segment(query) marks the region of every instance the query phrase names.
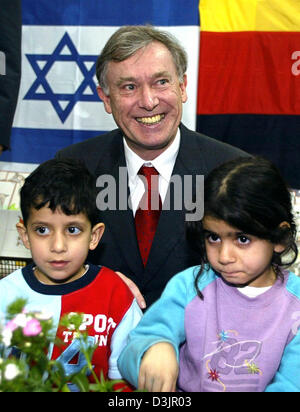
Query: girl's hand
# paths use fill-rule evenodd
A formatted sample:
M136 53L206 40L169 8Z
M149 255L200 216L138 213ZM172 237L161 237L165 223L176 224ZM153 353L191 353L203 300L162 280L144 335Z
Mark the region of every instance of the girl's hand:
M175 392L179 369L175 351L172 345L166 342L162 342L154 345L147 350L142 360L140 368L138 384L138 389L145 390L152 392Z

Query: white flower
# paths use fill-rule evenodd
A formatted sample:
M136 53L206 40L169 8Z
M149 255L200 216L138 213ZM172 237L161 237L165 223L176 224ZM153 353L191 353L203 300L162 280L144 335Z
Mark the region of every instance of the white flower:
M5 323L4 318L2 314L0 314L0 343L1 341L1 337L4 329Z
M75 312L69 312L68 315L69 320L70 319L75 316L77 316L77 313Z
M11 363L7 365L4 372L4 378L7 380L12 380L16 378L21 372L20 370L15 364Z
M49 320L53 317L53 313L45 311L46 310L43 310L40 312L35 313L35 318L41 321L45 321Z
M69 322L68 329L69 330L71 331L76 329L74 328L76 328L74 323L71 323L73 317L78 315L77 314L76 312L70 312L68 315L68 319L70 323Z
M13 334L13 332L8 328L7 328L3 330L2 335L2 341L5 346L8 347L11 345L11 341Z
M17 315L16 316L13 320L14 323L18 326L22 328L24 328L29 320L33 318L31 317L29 317L24 314L25 313L21 313Z

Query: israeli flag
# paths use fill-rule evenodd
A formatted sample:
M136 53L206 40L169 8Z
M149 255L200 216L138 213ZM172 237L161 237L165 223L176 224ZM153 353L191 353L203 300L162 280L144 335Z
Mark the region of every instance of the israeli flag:
M184 105L183 121L186 126L195 130L196 124L196 109L199 44L199 23L198 0L115 0L111 2L104 0L53 0L49 2L38 0L23 0L22 65L22 77L11 142L12 150L3 154L1 161L38 164L54 156L58 150L73 143L85 140L116 128L113 117L105 112L103 104L97 95L95 71L96 60L109 37L122 25L133 24L150 24L168 31L175 35L186 50L189 58L188 74L188 100Z

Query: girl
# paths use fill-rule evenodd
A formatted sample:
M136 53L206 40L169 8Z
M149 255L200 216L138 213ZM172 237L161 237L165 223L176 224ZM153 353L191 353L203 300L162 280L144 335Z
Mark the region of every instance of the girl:
M300 334L298 330L300 323L300 278L285 269L297 259L297 250L295 239L296 229L292 216L290 194L277 169L267 160L258 157L238 159L227 163L212 171L205 181L204 204L205 214L202 221L190 223L187 231L189 239L199 252L200 265L181 272L170 281L160 299L146 313L136 329L131 332L129 342L119 359L119 365L122 375L138 388L150 391L172 391L177 390L202 392L223 391L233 392L260 391L300 391Z

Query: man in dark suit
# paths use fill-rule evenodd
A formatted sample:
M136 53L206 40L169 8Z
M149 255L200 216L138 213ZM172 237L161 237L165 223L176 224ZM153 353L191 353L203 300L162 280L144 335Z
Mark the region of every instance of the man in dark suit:
M21 13L21 0L0 0L0 154L10 146L10 138L12 125L18 96L21 72L21 30L22 26Z
M106 230L99 247L91 258L94 263L105 265L125 275L127 282L133 281L143 295L147 306L158 299L168 280L179 271L198 263L198 257L186 241L184 231L184 223L192 214L188 203L193 201L184 187L184 177L193 176L193 190L195 194L196 176L204 176L216 166L230 159L247 155L238 149L189 130L181 123L182 113L182 105L187 99L186 88L187 80L186 76L187 60L185 52L175 39L168 34L148 26L127 26L121 28L111 37L102 51L97 63L98 93L108 113L112 114L119 128L111 132L68 147L57 153L58 158L69 157L82 159L90 170L97 178L100 189L99 208L104 209L105 197L101 195L101 190L108 195L106 200L110 210L101 210L100 219L106 224ZM154 167L159 174L159 194L163 204L147 263L143 263L137 239L137 229L135 225L135 216L140 208L140 201L145 189L139 175L140 166ZM124 188L130 199L130 207L124 207ZM176 191L182 183L182 190ZM112 191L115 195L109 200Z

